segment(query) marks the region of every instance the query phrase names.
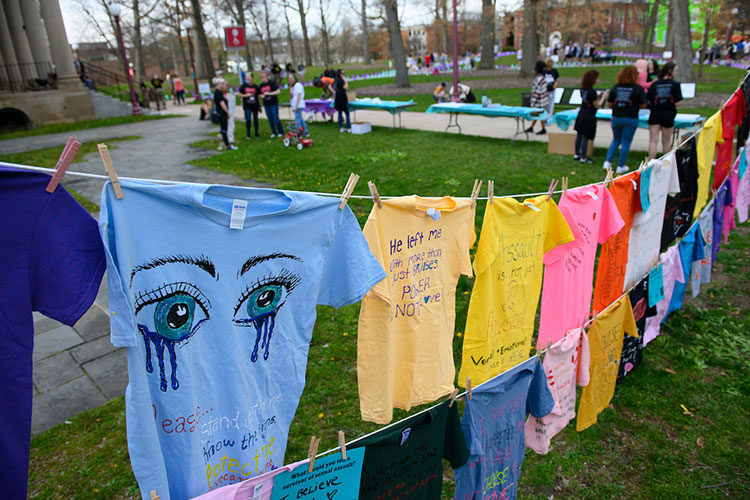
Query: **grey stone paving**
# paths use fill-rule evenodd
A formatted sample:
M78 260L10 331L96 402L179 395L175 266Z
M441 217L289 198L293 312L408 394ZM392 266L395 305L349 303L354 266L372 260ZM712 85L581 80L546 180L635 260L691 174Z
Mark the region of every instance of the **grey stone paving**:
M128 382L126 353L124 348L117 348L109 342L110 332L106 275L94 303L72 328L34 312L35 340L33 358L34 395L33 400L32 433L37 434L86 410L103 404L110 399L124 394ZM181 181L246 185L251 184L235 176L223 174L188 165L188 161L201 157L210 156L213 152L189 147L188 144L201 140L216 131L216 127L196 119L197 109L187 109L191 116L158 120L58 134L0 141L0 153L14 153L64 145L71 134L82 142L94 141L109 142L113 138L139 135L139 139L111 143L110 152L118 174L123 177L155 178ZM90 201L99 204L103 180L66 176L63 183L67 188L74 189ZM91 153L70 167L71 171L105 174L99 153Z

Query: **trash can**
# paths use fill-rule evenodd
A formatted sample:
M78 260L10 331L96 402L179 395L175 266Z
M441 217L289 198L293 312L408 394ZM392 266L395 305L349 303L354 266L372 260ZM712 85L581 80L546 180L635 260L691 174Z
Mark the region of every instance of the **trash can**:
M522 102L522 107L530 107L531 94L533 94L530 92L521 92Z

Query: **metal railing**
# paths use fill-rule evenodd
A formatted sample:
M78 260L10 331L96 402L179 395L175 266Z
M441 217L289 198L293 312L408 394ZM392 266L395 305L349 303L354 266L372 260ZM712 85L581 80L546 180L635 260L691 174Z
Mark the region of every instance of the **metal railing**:
M126 77L120 73L106 69L96 64L89 61L82 61L84 73L82 80L86 86L93 90L126 102L130 101L129 89Z
M0 65L0 91L7 92L20 92L55 89L55 76L51 62L40 62Z

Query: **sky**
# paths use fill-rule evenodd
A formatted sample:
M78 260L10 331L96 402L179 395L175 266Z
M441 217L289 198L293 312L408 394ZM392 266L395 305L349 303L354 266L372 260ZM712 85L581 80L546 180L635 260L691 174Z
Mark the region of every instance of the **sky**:
M102 12L102 7L94 0L59 0L70 44L85 42L99 41L100 37L96 29L87 21L80 5L82 2L89 4L94 12L100 13L100 19L106 21L106 17ZM399 0L399 6L402 10L402 25L410 25L429 24L432 18L423 2L427 2L431 0ZM343 12L348 13L353 24L358 25L356 15L349 6L349 0L328 0L331 6L329 10L334 16L347 14L336 14ZM496 0L498 12L521 3L521 0ZM467 0L466 11L480 12L482 0ZM290 11L290 20L293 30L301 32L297 14ZM307 25L319 26L319 17L313 8ZM335 18L333 23L339 23L343 18ZM227 25L232 24L227 18ZM374 3L374 0L369 0L368 3ZM360 0L354 0L358 5Z

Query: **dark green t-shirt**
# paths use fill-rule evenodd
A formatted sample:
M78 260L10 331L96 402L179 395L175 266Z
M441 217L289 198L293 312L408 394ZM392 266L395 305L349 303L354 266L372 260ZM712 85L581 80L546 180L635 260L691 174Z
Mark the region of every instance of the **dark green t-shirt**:
M454 469L467 463L469 453L461 426L456 403L450 408L447 401L431 410L414 416L384 430L355 443L353 447L366 446L360 486L360 500L369 500L379 498L396 498L400 500L423 499L438 499L442 496L443 470L442 458L448 460Z

